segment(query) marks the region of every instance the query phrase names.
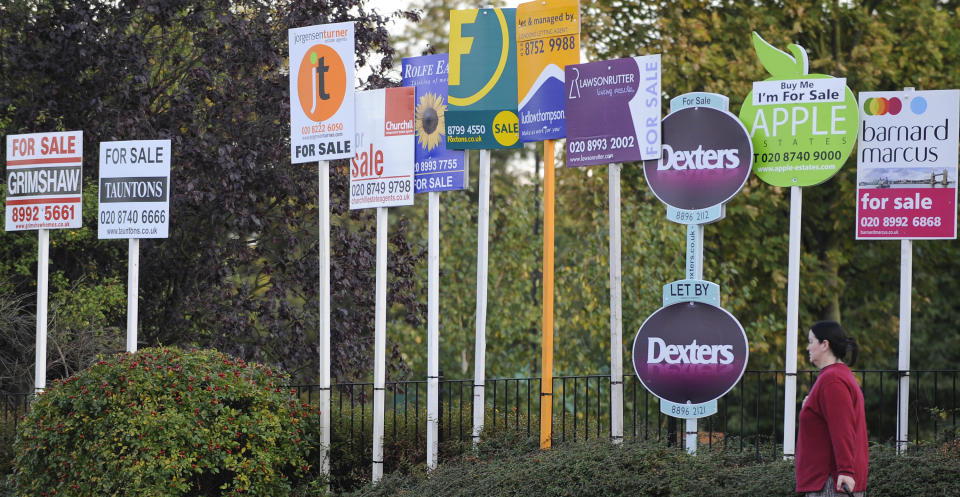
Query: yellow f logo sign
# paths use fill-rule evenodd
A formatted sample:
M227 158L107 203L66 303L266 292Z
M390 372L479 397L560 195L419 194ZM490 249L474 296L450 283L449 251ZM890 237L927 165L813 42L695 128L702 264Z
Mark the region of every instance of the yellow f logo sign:
M471 24L475 23L479 10L475 9L467 10L454 10L450 11L450 60L448 78L448 85L458 86L460 82L461 56L469 54L471 51L473 41L473 37L466 37L462 36L462 26L466 24Z

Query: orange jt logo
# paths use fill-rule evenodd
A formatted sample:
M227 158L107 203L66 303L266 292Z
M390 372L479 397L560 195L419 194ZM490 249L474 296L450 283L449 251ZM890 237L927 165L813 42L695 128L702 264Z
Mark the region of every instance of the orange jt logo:
M337 52L327 45L315 45L308 50L301 62L298 73L297 85L299 101L301 108L308 118L317 122L323 121L330 118L338 111L345 96L346 84L346 71L342 60Z

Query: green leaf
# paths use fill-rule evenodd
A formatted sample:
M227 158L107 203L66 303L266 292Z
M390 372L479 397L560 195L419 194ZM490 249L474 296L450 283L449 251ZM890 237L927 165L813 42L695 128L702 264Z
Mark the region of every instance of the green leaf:
M808 73L808 61L806 51L797 44L789 44L788 49L795 55L791 55L776 48L761 38L758 33L753 32L753 44L758 57L766 70L774 79L790 79L799 78Z

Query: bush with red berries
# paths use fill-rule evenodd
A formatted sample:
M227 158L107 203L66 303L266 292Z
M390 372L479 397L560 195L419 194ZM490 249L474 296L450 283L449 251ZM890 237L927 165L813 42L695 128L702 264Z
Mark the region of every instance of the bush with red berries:
M185 352L175 348L154 348L112 356L69 378L56 381L34 401L26 418L18 427L14 476L17 495L38 497L114 495L147 496L224 496L228 495L287 496L314 484L304 481L311 472L308 462L316 441L311 439L319 412L301 401L285 385L287 376L265 365L244 362L211 350Z

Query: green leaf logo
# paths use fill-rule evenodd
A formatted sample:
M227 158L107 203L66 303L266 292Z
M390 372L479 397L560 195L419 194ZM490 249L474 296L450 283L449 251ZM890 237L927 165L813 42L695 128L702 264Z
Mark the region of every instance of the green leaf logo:
M776 48L761 38L758 33L753 32L753 44L758 57L762 65L774 79L799 79L808 73L808 58L806 52L801 46L794 44L788 45L788 50L794 55L791 55Z

